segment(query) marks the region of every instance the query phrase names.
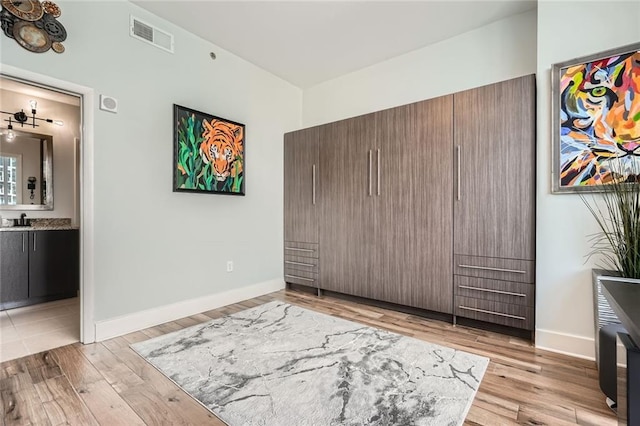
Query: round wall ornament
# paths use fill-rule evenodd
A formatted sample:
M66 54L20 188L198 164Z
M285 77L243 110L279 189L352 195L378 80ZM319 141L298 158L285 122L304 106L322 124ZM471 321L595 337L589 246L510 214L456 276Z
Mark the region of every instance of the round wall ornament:
M56 18L60 16L61 14L61 10L59 6L53 2L51 1L42 1L42 6L44 10L46 13L51 15Z
M63 24L57 19L61 14L61 9L54 1L24 0L0 0L0 33L15 40L21 47L32 52L39 53L45 52L50 49L57 53L63 53L66 49L62 44L67 38L67 32Z
M24 48L30 51L37 53L45 52L51 48L52 41L46 31L35 26L32 22L18 20L20 21L15 22L13 28L13 35L16 41Z
M51 14L45 13L41 21L37 21L43 23L42 27L49 35L52 41L62 42L66 40L67 36L66 30L64 26L57 20ZM40 27L41 26L36 23L36 26Z
M63 44L57 41L52 43L52 50L57 53L63 53L65 50L65 48Z
M4 8L18 18L27 21L35 21L41 19L44 13L44 10L41 4L38 0L2 0L1 3Z
M14 38L13 33L13 29L14 21L16 20L15 16L10 13L5 9L2 9L0 13L0 22L1 28L5 35L10 38Z

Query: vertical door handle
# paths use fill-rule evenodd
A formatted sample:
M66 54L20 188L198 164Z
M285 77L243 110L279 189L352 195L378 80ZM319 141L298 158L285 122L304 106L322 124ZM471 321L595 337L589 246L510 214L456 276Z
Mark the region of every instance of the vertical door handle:
M379 196L381 192L380 187L381 187L380 180L380 149L377 149L377 195Z
M456 148L457 154L457 200L460 201L461 199L461 147L459 144Z
M22 233L22 252L25 252L25 233Z
M369 187L369 196L372 196L372 150L369 150L368 155L368 162L369 160L368 167L368 173L369 183L368 181Z
M36 235L37 235L34 231L34 236L33 240L34 244L34 253L37 249L37 242Z
M313 164L312 169L312 202L314 206L316 203L316 166L317 165Z

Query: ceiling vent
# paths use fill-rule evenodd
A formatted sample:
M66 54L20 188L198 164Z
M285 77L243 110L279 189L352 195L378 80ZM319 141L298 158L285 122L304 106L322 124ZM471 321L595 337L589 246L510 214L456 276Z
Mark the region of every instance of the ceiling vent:
M133 16L130 16L130 35L137 39L148 43L163 50L173 53L174 49L174 40L173 35L157 28Z

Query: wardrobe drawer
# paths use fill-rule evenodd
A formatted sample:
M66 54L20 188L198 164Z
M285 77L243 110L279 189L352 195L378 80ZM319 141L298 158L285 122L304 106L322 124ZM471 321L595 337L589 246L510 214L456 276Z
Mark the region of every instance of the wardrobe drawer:
M313 274L317 277L318 273L318 269L317 265L309 263L294 261L289 261L285 260L284 267L285 273L290 273L294 275L298 275L306 277L309 274ZM307 259L317 260L318 259L308 258Z
M458 296L518 305L530 306L534 306L535 298L535 288L533 284L505 281L463 276L454 276L455 295Z
M455 301L455 315L459 316L488 322L523 329L532 330L534 326L534 308L529 306L518 305L503 303L487 300L483 300L465 297L456 296Z
M454 255L454 274L459 275L502 280L516 282L533 283L535 272L535 262L524 260L497 258L459 255Z
M313 269L317 270L318 263L319 259L316 258L297 256L285 254L284 258L284 262L285 266L288 266L297 269L301 269L306 270Z
M285 267L284 278L285 282L294 283L310 286L317 286L318 275L316 272L312 272L295 270Z
M303 257L307 257L318 258L318 251L319 247L318 243L300 242L285 241L284 246L284 252L285 256L288 255Z

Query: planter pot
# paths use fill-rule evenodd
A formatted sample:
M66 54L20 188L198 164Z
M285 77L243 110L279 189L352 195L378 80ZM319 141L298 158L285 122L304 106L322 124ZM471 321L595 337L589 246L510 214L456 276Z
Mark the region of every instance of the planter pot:
M604 278L612 280L636 284L640 285L640 279L625 278L621 277L619 272L601 269L592 269L593 296L594 308L595 344L596 362L599 362L599 330L604 326L612 324L619 324L621 323L617 316L602 293L600 279Z
M614 277L620 280L620 275L617 271L613 271L601 269L592 269L593 298L594 308L594 324L595 346L596 362L599 366L599 330L604 326L612 324L620 324L620 321L617 316L613 311L608 302L602 293L600 278L605 277L610 278Z

